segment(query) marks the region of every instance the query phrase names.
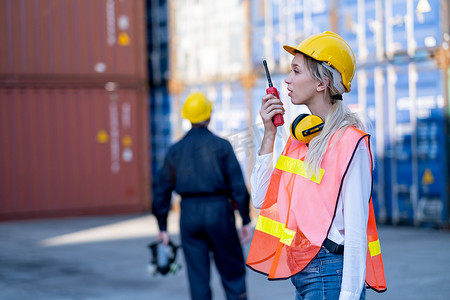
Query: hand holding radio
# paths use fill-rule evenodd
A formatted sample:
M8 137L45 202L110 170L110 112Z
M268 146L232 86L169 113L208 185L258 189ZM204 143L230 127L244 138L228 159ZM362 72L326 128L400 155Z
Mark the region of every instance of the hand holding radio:
M277 89L273 86L268 68L266 60L263 60L263 65L264 65L267 78L269 87L266 90L266 94L271 94L275 96L275 97L279 99L279 94ZM282 114L276 114L272 119L273 123L276 127L281 126L284 124L284 120Z

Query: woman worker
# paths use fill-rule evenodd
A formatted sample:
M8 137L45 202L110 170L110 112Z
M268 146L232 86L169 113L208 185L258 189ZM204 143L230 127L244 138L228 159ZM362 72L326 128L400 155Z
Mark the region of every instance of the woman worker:
M350 46L338 35L329 31L308 37L295 47L285 45L284 49L293 55L290 72L285 80L291 101L295 105L306 105L312 115L302 114L293 121L290 128L291 134L275 166L272 165L274 144L277 129L271 119L277 114L284 114L283 103L272 95L263 95L260 115L264 124L264 135L251 177L252 202L255 207L261 209L246 264L254 270L267 275L269 279L285 279L290 278L296 289L296 299L365 299L366 286L382 293L386 288L383 266L371 199L372 185L372 161L369 138L360 119L344 105L342 95L350 90L355 70L355 58Z

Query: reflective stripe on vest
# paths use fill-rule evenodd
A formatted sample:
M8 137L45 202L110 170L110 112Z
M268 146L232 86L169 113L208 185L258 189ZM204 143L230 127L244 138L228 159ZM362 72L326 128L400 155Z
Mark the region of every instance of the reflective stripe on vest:
M369 241L368 246L370 254L372 257L377 255L381 254L380 244L378 238L376 241L370 242Z
M321 169L319 178L317 178L313 173L311 177L308 177L305 164L304 161L297 159L292 158L287 156L281 155L275 167L276 168L280 170L299 175L310 180L319 184L320 184L322 178L325 171L325 170Z
M267 274L270 279L286 279L302 271L318 253L327 235L333 220L343 181L359 143L365 141L369 147L368 135L354 128L348 128L337 141L336 133L332 138L322 161L320 175L316 178L307 176L304 161L308 148L305 144L289 138L272 174L268 189L260 213L247 260L247 266L259 272ZM367 199L369 203L369 218L367 232L366 286L379 291L386 290L380 245L378 238L371 199Z
M259 216L258 219L255 230L258 230L265 233L280 239L280 242L289 246L291 245L293 238L296 232L284 227L286 226L282 223L275 221L263 216Z

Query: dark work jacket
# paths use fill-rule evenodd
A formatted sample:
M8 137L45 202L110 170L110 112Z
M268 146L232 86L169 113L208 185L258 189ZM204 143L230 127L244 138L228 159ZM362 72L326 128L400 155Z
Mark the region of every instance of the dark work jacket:
M230 142L215 135L205 127L195 127L190 130L180 141L170 147L166 155L163 166L158 173L154 188L152 211L158 220L159 229L163 231L167 230L167 218L171 203L171 192L176 191L183 199L196 198L205 198L205 202L216 195L226 200L225 196L235 201L244 225L250 223L249 208L249 194L244 181L241 169Z

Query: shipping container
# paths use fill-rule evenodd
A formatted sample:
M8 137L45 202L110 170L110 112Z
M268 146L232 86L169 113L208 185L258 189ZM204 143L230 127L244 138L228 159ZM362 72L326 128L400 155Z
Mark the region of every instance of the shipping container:
M383 35L384 22L386 15L384 2L377 0L365 0L361 1L345 0L339 5L338 14L338 32L350 46L353 50L359 64L369 64L383 61L385 58L385 53Z
M169 78L169 60L170 56L169 45L169 30L168 7L167 1L155 0L146 0L147 8L147 38L148 74L150 86L154 86L159 87L166 86Z
M419 224L423 222L430 222L438 224L449 223L447 186L449 178L447 139L448 141L446 107L442 71L437 69L434 61L426 61L419 63L411 63L404 65L389 65L387 71L388 81L389 127L397 129L389 132L389 143L386 150L390 153L388 172L390 171L391 179L390 194L386 198L391 202L393 223L410 223Z
M152 138L151 143L151 163L152 177L155 178L159 169L162 167L165 155L172 141L172 127L170 117L171 105L168 85L169 81L169 60L170 56L169 45L169 29L168 4L166 0L146 0L147 16L147 38L148 80L150 88L149 99L150 130Z
M0 220L73 215L138 212L148 209L150 181L148 163L147 97L145 91L121 89L115 83L107 83L104 89L58 88L0 88L0 134L1 138L0 159Z
M129 0L123 1L111 0L34 1L22 0L0 0L0 81L6 81L10 82L44 80L55 82L61 81L68 82L117 81L127 81L138 82L146 80L145 7L143 0Z
M375 164L374 165L373 176L374 184L372 194L375 214L379 222L387 222L387 216L385 200L385 191L386 187L385 174L385 169L386 141L385 143L386 130L389 130L386 125L387 108L386 89L386 67L380 64L371 67L359 68L356 73L352 82L352 89L350 93L344 94L344 103L354 112L358 113L363 122L366 127L366 131L370 134L371 148Z
M448 172L449 129L448 118L450 114L448 103L449 99L448 76L442 70L447 68L449 61L446 55L450 39L448 23L449 11L448 0L326 0L312 1L276 0L252 0L247 1L231 1L229 5L239 8L234 16L242 16L240 8L246 4L250 4L250 28L243 27L239 36L232 36L215 31L224 40L209 49L211 39L205 33L223 20L223 10L216 10L220 6L205 5L202 0L189 7L190 1L181 1L171 7L171 15L176 17L178 24L170 29L177 46L170 49L176 56L170 62L173 67L170 77L178 83L176 92L171 94L174 110L172 118L176 128L181 127L182 120L176 115L188 91L194 88L206 89L208 94L215 102L215 114L217 118L210 126L223 135L240 132L253 138L248 142L237 133L238 152L245 153L244 164L247 172L251 171L254 156L261 142L263 129L259 115L261 100L268 86L261 60L267 60L274 85L280 91L280 97L286 106L285 125L279 128L274 150L276 159L289 135L289 125L297 115L308 111L305 106L296 107L289 103L284 80L288 73L292 57L282 49L283 44L296 45L307 36L327 30L338 32L354 50L357 61L357 71L353 81L351 93L344 95L344 101L353 111L358 112L366 124L371 135L371 145L375 160L373 197L377 220L383 223L420 225L424 224L449 225ZM245 67L237 70L238 78L242 79L240 86L234 77L222 76L226 73L221 60L229 61L231 54L238 50L241 42L247 35L249 40L250 54L238 61L245 66L250 64L251 73ZM227 50L233 41L233 51L217 58L208 51L217 46ZM200 53L191 53L188 45L199 45L209 48ZM234 104L242 110L249 109L246 117L233 109ZM253 77L250 84L242 84L245 77ZM188 21L186 15L194 11L194 20ZM242 144L251 149L250 155L242 150ZM180 44L184 44L182 51L177 53Z
M358 69L352 85L352 92L345 96L345 101L353 110L361 113L369 121L373 152L375 156L374 183L373 195L376 214L380 221L398 224L420 225L424 224L445 225L449 223L448 190L449 171L448 163L448 107L445 100L448 92L445 84L442 70L436 67L436 62L432 60L397 64L381 64L371 67Z
M151 161L152 178L155 178L158 170L162 167L166 153L173 140L172 139L172 124L170 118L170 95L166 86L159 86L151 88L149 93L150 101L150 121L151 143L151 149L150 153Z
M281 99L289 99L284 93L284 83L281 78L285 69L282 46L289 40L289 32L282 28L295 28L296 37L299 41L305 36L322 31L335 29L350 45L355 53L358 69L352 84L352 93L344 95L345 102L353 111L358 112L368 126L375 160L373 197L377 220L383 223L444 225L449 224L448 173L448 108L445 104L448 98L448 86L442 86L445 78L433 58L437 49L448 47L448 4L441 0L423 1L406 1L401 0L383 1L370 0L356 1L331 1L327 4L330 8L337 6L336 12L329 9L320 12L321 2L315 2L315 7L305 7L305 1L293 3L287 11L288 1L269 1L253 1L252 18L253 25L252 44L252 62L259 77L263 77L260 61L267 57L274 78L274 84L280 91ZM280 152L289 132L289 128L284 128L300 111L295 111L292 116L285 115L285 125L279 130L274 152ZM257 115L260 105L261 93L253 99L253 114ZM254 95L267 87L264 78L257 81ZM256 141L262 137L262 127L254 137ZM288 112L292 112L292 105L285 103ZM306 26L313 19L314 28ZM428 3L431 7L423 8Z
M359 65L379 63L388 60L393 60L396 56L403 55L413 58L429 57L433 50L442 46L448 39L449 30L448 25L448 3L444 0L388 0L384 1L374 0L363 0L359 1L343 0L338 10L338 33L347 41L354 51Z
M136 212L149 209L151 177L149 170L148 108L145 4L144 0L93 0L51 1L0 0L0 103L2 147L0 151L0 219L32 218L92 214Z
M443 41L443 29L442 24L447 17L446 10L443 6L445 1L441 0L417 0L413 1L403 0L390 0L385 2L385 31L386 53L388 57L401 53L406 53L412 58L422 51L427 49L441 46Z
M282 46L286 44L291 45L296 45L304 38L312 34L330 30L332 25L330 16L332 0L303 1L287 0L274 1L270 0L259 1L257 0L251 0L251 53L252 65L257 66L262 64L262 60L265 59L276 67L272 71L277 72L280 70L285 71L290 65L290 58L288 53L283 50Z
M171 48L171 79L181 79L188 84L202 84L217 81L229 81L238 80L241 75L249 69L248 61L249 51L248 40L249 30L246 6L246 1L215 1L203 0L197 1L184 0L180 1L169 1L169 5Z

